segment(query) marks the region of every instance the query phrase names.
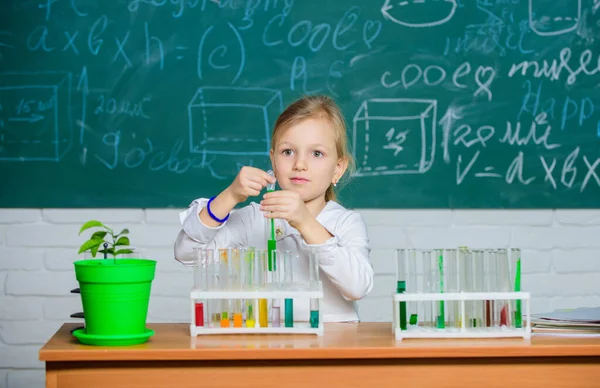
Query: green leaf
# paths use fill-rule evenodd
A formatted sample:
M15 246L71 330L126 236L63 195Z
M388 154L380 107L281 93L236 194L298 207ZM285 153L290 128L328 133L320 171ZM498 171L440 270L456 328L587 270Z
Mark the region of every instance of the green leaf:
M79 250L78 254L80 254L83 252L95 247L97 248L97 247L105 241L98 239L90 239L82 244Z
M91 253L93 258L94 257L95 259L98 250L100 246L99 244L98 246L94 247L91 248Z
M128 246L130 245L130 241L128 237L120 237L116 242L114 245L117 246L121 245L122 246Z
M107 233L106 231L96 231L91 237L91 239L104 239Z
M130 254L134 252L132 249L121 249L116 252L114 256L117 256L123 254Z
M94 227L105 227L104 224L99 221L95 220L92 220L87 222L80 228L79 234L88 229Z
M124 234L128 234L129 232L129 230L128 229L124 229L117 235L119 236Z

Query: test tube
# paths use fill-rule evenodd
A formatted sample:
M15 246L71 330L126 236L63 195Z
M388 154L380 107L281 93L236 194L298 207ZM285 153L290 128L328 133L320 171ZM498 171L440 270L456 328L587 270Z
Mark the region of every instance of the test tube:
M209 248L206 252L207 258L206 257L207 267L207 285L208 291L214 292L220 290L219 275L219 263L218 258L215 257L215 251ZM220 301L215 299L209 299L207 302L207 314L209 325L213 327L218 327L220 324Z
M485 292L484 283L484 250L473 250L471 258L472 266L472 280L470 292ZM471 320L470 327L477 328L483 327L484 323L484 301L480 300L471 301L472 309L470 315Z
M396 292L400 294L401 293L405 293L406 289L406 282L407 276L406 271L408 250L404 249L397 249L396 252L397 259L396 268L397 277ZM405 301L401 301L399 304L399 323L401 330L407 330L407 307Z
M243 267L242 275L244 287L243 287L244 291L252 291L256 289L254 281L254 269L255 247L249 247L243 251L242 269ZM244 303L243 317L247 328L255 328L254 304L256 302L252 299L246 299L242 302Z
M286 290L293 289L294 285L293 264L294 256L291 251L287 250L283 252L284 282L284 286ZM293 306L293 298L286 298L284 302L285 327L293 327L294 323Z
M448 249L443 251L443 265L445 265L444 273L445 277L443 292L456 293L460 291L459 272L460 274L459 265L458 253L462 253L465 248L463 246L458 252L454 249ZM446 304L447 316L448 320L447 325L448 327L457 328L461 327L462 318L460 312L460 301L447 301Z
M497 254L495 250L491 249L486 249L484 252L484 284L485 292L491 293L492 292L497 292L496 260ZM490 327L499 326L499 315L497 312L497 304L495 300L486 300L484 308L485 314L485 326Z
M418 272L417 268L416 253L416 249L407 249L408 269L408 281L406 289L407 293L413 294L418 292L417 274ZM409 324L415 326L413 325L418 325L418 302L408 302L407 306L408 310L409 318Z
M514 286L514 292L521 292L521 250L518 248L512 248L511 251L511 267L513 272ZM517 329L522 327L522 300L515 300L514 313L514 324Z
M430 250L425 250L420 252L421 260L420 260L423 266L423 293L435 293L437 289L437 282L434 270L435 266L432 267L435 261ZM422 313L418 313L422 317L423 327L435 327L435 313L434 302L430 301L422 301Z
M445 288L444 283L444 249L436 249L435 252L433 267L437 270L434 272L438 284L437 287L437 292L444 293ZM443 300L439 300L437 307L436 322L436 326L439 330L445 328L445 303Z
M240 291L242 288L242 269L241 256L243 252L242 250L235 248L229 249L229 280L230 290L235 291ZM229 318L233 323L233 327L239 328L243 327L242 307L242 299L237 298L230 301L231 311L232 316Z
M280 309L281 311L280 304L280 300L276 298L272 300L271 313L272 311L271 323L272 321L272 327L280 327L281 318L280 317Z
M458 264L459 274L458 278L459 282L458 292L464 292L468 293L473 292L474 268L474 256L472 251L465 247L462 247L458 252ZM461 328L469 328L476 327L476 322L474 322L476 310L475 305L476 301L470 300L466 300L464 303L464 310L462 315L461 313Z
M224 248L219 250L219 269L220 289L225 292L229 290L230 285L229 284L229 257L230 249ZM229 315L230 309L230 300L226 299L221 299L221 314L220 327L225 328L230 327L230 319Z
M205 249L199 248L194 248L194 289L201 291L207 291L207 272L206 274L207 267ZM204 300L196 300L194 304L195 320L195 325L201 327L205 326L205 311L204 307L205 305Z
M496 268L498 279L498 291L506 293L511 292L511 286L509 266L507 250L505 249L499 249L497 252ZM499 305L500 323L499 321L500 326L508 327L512 327L512 312L510 300L498 300Z
M259 289L264 290L266 289L266 278L268 271L268 254L266 250L256 250L256 266L255 272L256 278L256 283ZM258 302L258 319L260 327L268 327L268 302L266 298L261 298Z
M311 290L319 290L320 286L319 273L319 263L317 253L311 249L309 259L309 272L310 286ZM315 298L310 298L310 322L311 328L319 328L319 299Z

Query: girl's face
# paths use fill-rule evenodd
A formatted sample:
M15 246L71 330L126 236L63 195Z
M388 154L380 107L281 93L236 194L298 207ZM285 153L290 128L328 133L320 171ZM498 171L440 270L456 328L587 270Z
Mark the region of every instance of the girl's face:
M338 157L334 135L336 131L327 120L309 118L293 125L280 134L276 144L271 152L271 161L279 185L282 189L298 193L304 202L319 201L324 201L325 193L331 183L337 182L344 172L348 163Z

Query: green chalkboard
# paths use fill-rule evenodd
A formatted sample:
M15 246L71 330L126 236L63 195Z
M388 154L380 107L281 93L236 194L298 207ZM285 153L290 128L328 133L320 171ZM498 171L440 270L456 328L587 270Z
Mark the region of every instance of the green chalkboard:
M600 208L600 2L596 0L412 0L401 1L185 0L3 0L0 7L0 207L185 207L196 197L214 195L227 186L243 164L267 168L270 134L275 120L284 107L303 94L325 93L335 98L344 112L358 169L340 196L345 206L359 208Z

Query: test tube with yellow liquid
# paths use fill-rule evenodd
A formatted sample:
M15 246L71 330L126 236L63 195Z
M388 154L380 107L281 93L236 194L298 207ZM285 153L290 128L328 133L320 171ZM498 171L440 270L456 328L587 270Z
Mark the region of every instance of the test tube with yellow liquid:
M242 274L241 255L244 250L236 249L231 249L229 261L230 287L231 291L242 291L243 272ZM233 328L239 328L243 327L242 304L242 299L235 299L231 301L232 311Z
M256 276L256 282L258 287L263 290L266 289L266 277L268 269L267 261L268 259L268 255L266 250L256 250L256 261L257 267L255 272ZM258 300L258 319L260 327L268 327L268 301L265 297Z
M219 250L219 273L220 289L223 291L229 291L229 257L230 249L224 248ZM221 299L220 328L226 328L230 327L230 300L226 299Z
M253 291L257 289L254 278L255 258L255 247L249 247L244 251L242 263L244 283L244 291ZM255 328L255 319L254 308L255 300L251 299L244 300L245 310L245 319L246 327L251 328Z

